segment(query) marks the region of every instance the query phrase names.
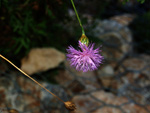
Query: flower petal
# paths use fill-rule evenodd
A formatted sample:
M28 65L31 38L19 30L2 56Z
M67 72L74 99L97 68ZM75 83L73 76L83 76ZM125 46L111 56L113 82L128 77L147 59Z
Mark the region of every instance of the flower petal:
M96 70L100 64L103 62L101 61L105 58L102 56L101 57L100 51L101 53L100 47L94 50L94 45L96 44L92 43L88 46L87 47L84 43L83 45L79 40L79 47L80 47L82 51L74 49L72 46L69 46L67 50L68 54L67 53L67 58L70 62L70 65L76 68L76 70L80 71L82 70L84 72Z

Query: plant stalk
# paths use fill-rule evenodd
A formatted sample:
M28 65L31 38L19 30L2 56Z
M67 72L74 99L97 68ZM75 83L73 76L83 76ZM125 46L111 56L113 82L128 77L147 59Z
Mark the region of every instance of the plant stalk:
M85 34L85 32L80 19L77 11L74 3L73 0L71 0L71 2L73 6L74 10L78 20L82 30L82 34Z
M0 54L0 57L7 61L9 63L13 66L23 74L29 78L41 87L45 89L45 90L51 94L59 100L65 104L65 102L54 94L46 88L41 84L34 79L23 71L14 64L9 60Z

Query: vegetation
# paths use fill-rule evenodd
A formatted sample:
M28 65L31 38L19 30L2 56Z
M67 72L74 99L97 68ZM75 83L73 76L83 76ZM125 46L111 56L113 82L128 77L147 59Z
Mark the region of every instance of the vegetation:
M54 47L60 50L64 51L64 48L61 47L65 45L66 44L67 45L66 37L67 33L68 32L61 28L63 28L61 23L68 18L66 17L67 11L66 3L62 1L58 1L56 0L52 1L42 0L37 1L33 0L24 0L24 2L23 2L19 0L15 0L7 2L5 0L5 4L1 4L0 29L1 33L0 44L0 51L8 56L8 53L12 53L15 55L20 56L20 57L25 55L31 48L38 47ZM56 9L57 6L57 11Z

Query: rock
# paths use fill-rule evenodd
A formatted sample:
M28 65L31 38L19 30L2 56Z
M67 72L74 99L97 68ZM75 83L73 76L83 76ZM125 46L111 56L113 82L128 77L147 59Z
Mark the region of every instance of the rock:
M111 104L109 105L113 104L114 106L117 105L118 106L124 103L128 102L128 99L124 97L118 97L111 93L107 93L103 91L96 91L98 92L94 92L90 95L92 95L97 99L101 101L106 103L107 104Z
M124 15L119 15L118 17L118 15L110 18L110 19L115 21L121 24L126 26L130 24L133 20L133 18L134 20L136 16L135 15L127 14L122 14Z
M0 101L0 108L2 108L7 109L5 108L14 109L18 111L18 112L33 113L50 113L52 112L50 111L55 111L51 113L69 113L67 112L69 111L65 108L64 104L52 95L47 92L38 85L32 81L25 77L15 72L16 73L10 73L6 76L2 78L0 78ZM39 82L49 90L65 101L68 101L67 96L67 95L63 89L59 86L58 85L54 85L44 82ZM8 77L9 79L11 81L8 81Z
M146 63L144 59L136 58L137 57L133 58L125 59L125 60L122 65L128 70L141 71L139 70L145 69L143 68L147 65L147 61Z
M72 94L72 95L75 94L77 94L84 90L85 90L85 85L81 82L77 80L73 80L70 84L69 83L67 88L71 91L70 92L69 94L73 93Z
M118 87L118 94L120 95L124 95L129 97L133 100L141 104L150 103L146 100L149 100L150 96L150 75L149 77L150 69L150 56L148 55L137 55L139 56L131 57L130 57L124 60L120 66L119 66L117 71L115 72L119 77L120 75L122 76Z
M93 35L103 41L103 51L102 53L109 63L112 62L121 60L125 55L131 51L132 51L132 44L131 46L132 39L131 30L130 32L129 28L123 25L118 23L118 22L111 20L107 20L99 21L101 20L96 20L95 22L96 26L91 32L91 34L95 34Z
M77 109L76 113L88 113L93 109L96 107L100 106L102 104L98 102L93 99L88 95L79 95L81 96L77 96L73 97L72 101L76 104L77 108Z
M69 86L67 85L70 84L70 81L71 83L74 79L74 76L72 75L71 74L69 71L65 70L60 70L58 75L56 76L55 77L56 81L61 85L65 87Z
M69 70L61 70L57 76L55 77L57 82L63 86L64 87L66 92L71 96L76 95L74 94L89 92L90 90L94 90L99 88L101 87L96 78L95 79L95 75L91 73L95 73L94 72L88 73L84 73L76 71L76 73L69 72L71 71ZM73 70L75 71L74 68Z
M97 110L91 113L121 113L123 112L119 109L111 107L104 107L102 108Z
M101 86L99 82L95 76L96 76L94 71L85 73L84 72L80 72L71 67L70 66L69 62L67 60L65 63L66 70L61 70L57 76L55 77L57 82L61 84L65 89L66 92L71 96L72 96L79 93L87 93L87 92L101 88Z
M111 89L109 88L117 89L117 86L118 84L115 78L115 71L113 66L109 65L104 65L102 69L100 70L98 70L97 78L98 77L100 79L102 87L106 89Z
M115 79L113 78L115 77L109 77L105 76L107 77L104 76L100 77L100 78L103 88L108 89L113 88L111 89L116 89L118 87L115 85L118 85Z
M126 113L150 113L148 111L141 106L134 104L129 104L122 106L122 107ZM150 106L149 105L149 107L150 107Z
M76 104L77 108L77 111L74 113L149 113L148 109L150 109L150 105L144 106L148 108L146 109L143 107L139 105L137 105L131 102L128 98L121 96L120 97L115 95L114 94L105 92L101 90L102 91L98 91L92 92L88 94L84 95L80 95L73 97L72 101Z
M29 52L28 56L27 56L21 60L21 69L25 72L30 75L35 73L45 71L49 69L55 68L56 67L62 62L65 60L65 54L53 48L35 48L37 49L33 49Z
M114 67L110 65L104 65L102 69L98 70L98 74L101 79L101 77L105 77L110 78L108 77L112 78L113 77L115 73L114 74L115 70L114 72Z
M103 66L102 72L103 70L105 74L108 74L105 76L110 76L114 75L114 69L110 66L109 65L104 67Z
M136 80L136 82L137 80L139 84L141 80L141 87L142 86L149 85L149 82L145 82L148 80L150 80L149 71L150 73L150 67L149 69L150 63L150 56L148 55L138 55L140 56L132 57L125 59L119 67L117 71L116 70L116 74L120 72L123 73L127 72L123 78L125 79L123 80L127 79L127 81L129 81L131 83ZM145 79L145 81L142 81L143 80Z
M122 112L127 113L149 113L147 110L142 107L139 106L134 104L127 104L129 105L125 105L121 108L119 108L115 107L117 108L113 107L107 107L109 106L105 107L101 107L103 108L97 110L91 113L124 113Z
M4 60L0 58L0 65L1 63L0 68L1 72L5 72L8 68L7 63L6 65L6 61L4 61Z

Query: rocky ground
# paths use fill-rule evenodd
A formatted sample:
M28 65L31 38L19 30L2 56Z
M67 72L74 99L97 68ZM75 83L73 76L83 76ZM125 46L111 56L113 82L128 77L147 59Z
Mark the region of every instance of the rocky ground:
M102 47L105 60L102 65L98 70L91 72L84 73L78 72L74 69L69 66L68 60L63 62L65 66L64 68L59 70L59 72L55 78L59 85L54 85L46 82L40 81L39 82L55 94L65 101L72 100L76 104L77 108L73 113L150 113L150 62L150 56L145 54L138 54L134 52L133 46L132 35L130 31L127 26L127 22L124 24L118 21L113 19L100 21L101 20L96 20L97 26L91 32L97 37L104 42ZM14 112L25 113L70 113L64 106L64 104L56 99L51 95L28 78L23 75L17 71L13 72L7 68L7 63L1 59L0 70L0 110L4 113L14 109ZM43 68L39 68L41 72ZM27 69L31 72L32 74L31 70ZM55 58L55 56L52 57Z

